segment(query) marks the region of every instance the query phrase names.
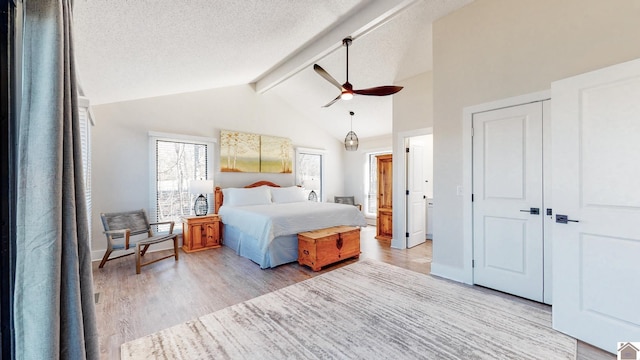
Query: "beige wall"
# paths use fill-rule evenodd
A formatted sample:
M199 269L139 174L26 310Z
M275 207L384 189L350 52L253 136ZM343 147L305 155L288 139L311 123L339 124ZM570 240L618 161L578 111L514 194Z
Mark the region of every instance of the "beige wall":
M426 72L393 84L405 87L398 93L393 95L393 134L424 128L432 126L433 117L432 86L432 72ZM360 139L360 145L357 152L345 152L344 172L345 176L345 195L355 195L356 201L364 205L365 194L364 189L366 164L368 160L366 154L372 152L387 151L392 152L394 134L372 138ZM401 185L396 192L403 191ZM398 221L405 222L399 217Z
M456 187L462 184L462 112L465 107L500 99L548 89L553 81L640 57L639 37L640 31L640 0L603 1L599 0L476 0L475 2L439 20L433 25L434 67L434 193L437 203L434 219L434 236L433 273L457 279L463 265L463 236L462 197L456 194Z
M392 136L391 134L383 136L363 139L360 140L358 151L350 152L345 151L344 164L344 187L345 195L349 196L354 195L356 202L365 206L366 192L366 183L368 175L367 171L368 167L367 165L368 161L367 153L376 152L391 152L392 148ZM333 202L333 199L328 200Z
M343 195L343 148L342 143L314 125L280 99L270 94L259 95L248 85L239 86L93 106L92 110L97 123L92 132L92 178L93 226L92 243L93 257L102 256L106 245L98 213L139 208L149 208L149 131L206 137L219 140L219 129L236 130L291 138L294 146L326 150L325 166L325 195L332 199L334 195ZM217 187L242 186L258 180L269 180L282 185L294 185L294 174L234 173L220 173L218 158L220 148L217 144L214 159L214 180Z
M393 96L393 133L395 133L424 128L431 127L433 123L433 73L429 71L396 83L396 85L403 86L403 90Z

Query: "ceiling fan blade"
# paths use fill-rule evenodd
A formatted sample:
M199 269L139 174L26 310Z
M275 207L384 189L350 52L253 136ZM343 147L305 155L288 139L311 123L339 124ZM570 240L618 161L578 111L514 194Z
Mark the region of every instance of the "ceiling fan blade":
M322 107L326 107L325 108L330 106L336 102L341 98L342 94L338 95L337 97L327 104Z
M321 76L339 89L342 90L342 85L336 81L333 77L320 66L318 64L314 64L314 70Z
M382 86L378 87L370 88L367 89L353 90L353 93L361 95L380 96L385 96L394 94L398 92L404 88L401 86Z

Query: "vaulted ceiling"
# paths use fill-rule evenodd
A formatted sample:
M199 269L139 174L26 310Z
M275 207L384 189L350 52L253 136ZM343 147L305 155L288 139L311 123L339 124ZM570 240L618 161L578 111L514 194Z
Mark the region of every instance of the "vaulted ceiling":
M431 69L431 22L466 4L472 0L189 0L79 0L74 2L74 44L79 76L84 91L94 105L179 93L247 84L252 84L259 93L271 93L282 98L307 118L341 140L349 129L349 110L355 111L354 128L361 138L391 134L392 97L358 96L349 101L339 101L327 109L320 107L339 95L339 90L313 72L313 64L318 63L340 83L345 81L345 50L341 40L349 35L355 39L349 50L349 80L357 89L393 84Z

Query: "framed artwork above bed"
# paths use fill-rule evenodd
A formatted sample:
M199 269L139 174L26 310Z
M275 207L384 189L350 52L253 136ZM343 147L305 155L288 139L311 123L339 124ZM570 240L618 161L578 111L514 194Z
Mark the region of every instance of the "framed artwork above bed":
M249 172L278 173L291 174L293 166L293 148L290 138L262 135L236 131L220 130L220 164L221 172Z

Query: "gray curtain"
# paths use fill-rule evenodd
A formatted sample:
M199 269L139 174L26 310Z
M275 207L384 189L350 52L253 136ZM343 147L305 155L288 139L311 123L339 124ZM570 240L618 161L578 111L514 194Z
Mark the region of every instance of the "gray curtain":
M99 359L94 303L88 228L83 182L76 81L73 56L71 0L26 0L24 4L23 64L23 86L21 114L18 129L18 167L16 272L14 302L15 334L17 359Z

